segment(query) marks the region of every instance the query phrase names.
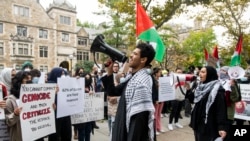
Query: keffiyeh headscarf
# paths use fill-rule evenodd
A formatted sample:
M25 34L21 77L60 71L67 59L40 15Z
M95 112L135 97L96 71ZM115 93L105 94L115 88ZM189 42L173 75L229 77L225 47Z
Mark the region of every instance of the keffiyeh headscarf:
M205 123L207 123L208 112L215 99L215 98L218 93L219 88L221 85L220 81L218 80L218 76L216 71L213 67L209 66L206 66L207 73L206 80L202 83L197 86L195 93L194 103L196 103L200 101L208 92L209 94L208 99L206 105L206 116Z

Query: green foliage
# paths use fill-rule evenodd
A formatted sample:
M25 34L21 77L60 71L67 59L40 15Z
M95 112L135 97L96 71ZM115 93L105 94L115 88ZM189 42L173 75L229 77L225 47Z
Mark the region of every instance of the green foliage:
M95 29L97 29L97 25L96 25L93 23L88 22L86 21L82 23L78 18L77 20L77 26L85 27Z
M210 54L212 53L212 49L215 47L216 43L216 37L212 29L203 29L205 30L197 31L192 31L188 37L184 40L182 49L183 55L186 59L186 61L182 64L186 67L190 65L201 66L205 63L204 56L204 48L206 48Z
M84 68L85 73L86 72L90 72L89 73L91 72L94 65L94 62L92 61L79 61L75 64L75 68L80 68L80 67Z

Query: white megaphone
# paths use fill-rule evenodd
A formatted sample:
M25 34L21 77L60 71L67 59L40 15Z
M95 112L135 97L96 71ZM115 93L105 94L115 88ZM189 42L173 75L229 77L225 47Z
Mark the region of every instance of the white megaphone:
M244 77L245 73L245 70L242 68L238 66L233 66L235 67L230 67L228 70L228 74L231 79L239 79L243 77Z
M172 85L177 82L178 82L178 78L180 82L183 81L194 81L196 78L196 76L192 74L181 74L173 73L171 74L170 75L170 85Z

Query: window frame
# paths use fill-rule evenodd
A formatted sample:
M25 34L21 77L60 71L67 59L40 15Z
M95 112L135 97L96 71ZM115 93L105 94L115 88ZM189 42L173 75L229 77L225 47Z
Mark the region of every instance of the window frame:
M48 30L45 29L39 29L39 33L38 33L39 35L38 36L40 39L48 39ZM42 33L40 34L40 33ZM41 35L41 36L40 36Z
M18 36L27 37L28 32L28 28L24 26L17 26L17 34Z
M30 13L30 8L28 7L18 5L14 5L14 14L20 16L25 17L29 17Z
M39 57L42 58L48 58L48 46L39 46ZM41 54L42 54L42 55L41 56Z
M0 23L0 34L3 34L4 29L3 25L4 27L3 23Z

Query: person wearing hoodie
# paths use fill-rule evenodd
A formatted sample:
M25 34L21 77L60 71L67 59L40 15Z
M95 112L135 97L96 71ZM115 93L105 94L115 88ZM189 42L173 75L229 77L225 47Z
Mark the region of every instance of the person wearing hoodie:
M49 135L48 140L51 141L71 141L72 135L71 125L71 121L70 116L64 116L66 117L56 118L55 123L56 121L56 133L52 134ZM56 67L52 69L48 77L48 82L46 83L57 83L57 78L64 77L68 74L67 73L64 69L59 67ZM57 104L57 96L56 94L55 100L55 104ZM56 116L56 107L55 109L55 118Z

